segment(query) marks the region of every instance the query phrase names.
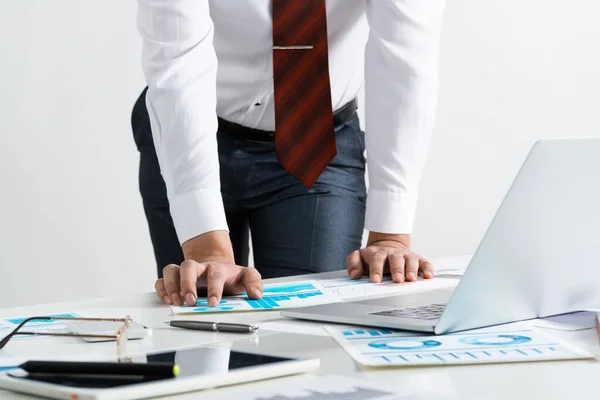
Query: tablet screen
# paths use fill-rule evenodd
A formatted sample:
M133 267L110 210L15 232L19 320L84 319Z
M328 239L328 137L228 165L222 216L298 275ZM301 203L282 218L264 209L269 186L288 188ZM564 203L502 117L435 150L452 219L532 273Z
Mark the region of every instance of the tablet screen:
M151 378L136 376L70 376L46 374L30 374L18 377L13 375L15 378L50 383L64 386L84 388L108 388L119 387L159 380L188 378L194 376L222 375L232 370L249 367L259 366L279 362L288 361L290 359L232 351L227 348L205 347L194 348L146 355L142 357L134 357L132 362L167 362L177 364L180 370L179 376L172 378Z

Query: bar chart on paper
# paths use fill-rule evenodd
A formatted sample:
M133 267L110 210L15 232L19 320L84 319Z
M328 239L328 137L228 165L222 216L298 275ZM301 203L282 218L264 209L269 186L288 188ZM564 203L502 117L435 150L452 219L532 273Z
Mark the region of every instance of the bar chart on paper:
M350 336L356 336L363 335L372 337L376 337L386 335L396 334L396 332L390 329L357 329L353 330L342 330L340 331L342 335L347 337Z
M409 399L413 400L434 398L439 399L449 397L441 396L431 397L419 396L419 394L433 394L420 387L418 393L414 389L402 388L402 395L397 391L381 383L377 383L341 376L331 375L329 376L316 376L284 384L279 383L265 384L255 390L247 389L242 392L238 390L234 392L224 393L220 396L215 397L215 400L238 398L243 398L247 400L394 400Z
M33 320L24 325L24 331L35 333L68 333L73 332L67 322L63 320ZM17 365L27 360L27 357L20 355L15 357L11 355L11 351L7 352L3 350L4 354L0 358L0 372L9 371L15 369ZM32 316L21 316L0 320L0 339L4 338L20 324ZM15 336L10 340L19 340L40 339L46 336L31 334L33 335L19 335ZM50 317L72 318L82 316L78 314L69 312L69 313L50 314ZM44 351L45 354L51 354L51 351L45 348ZM36 355L35 359L42 359L44 355ZM16 353L23 354L22 351L17 350ZM31 358L31 353L27 355Z
M369 366L393 366L494 363L576 359L590 358L590 355L569 345L544 334L532 330L485 332L468 332L439 336L408 336L404 333L387 330L377 330L365 329L347 330L327 328L334 338L357 362Z
M389 396L391 393L378 390L358 387L359 388L353 387L355 388L350 388L343 392L330 392L315 390L307 390L303 393L298 395L276 395L268 397L258 397L254 400L368 400L381 399Z
M178 314L189 313L208 313L275 310L301 307L338 302L342 300L334 294L325 292L318 283L310 281L278 284L265 285L262 298L258 300L248 298L246 294L242 294L237 296L224 297L217 306L208 306L207 299L199 299L195 306L171 307L174 313Z
M28 332L47 332L51 331L64 332L71 332L64 320L32 320L25 325ZM17 317L0 320L0 339L3 338L29 317ZM60 314L54 314L50 316L65 318L80 316L74 313L62 313ZM21 335L13 337L16 340L31 338L39 338L42 336L28 335Z

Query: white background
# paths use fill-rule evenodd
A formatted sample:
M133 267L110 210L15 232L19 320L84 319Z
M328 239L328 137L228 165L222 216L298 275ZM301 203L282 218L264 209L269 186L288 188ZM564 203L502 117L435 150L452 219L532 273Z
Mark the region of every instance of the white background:
M135 28L136 2L119 0L90 1L70 0L0 0L0 307L153 290L155 265L137 184L138 156L132 138L129 119L131 108L144 83L140 67L140 42ZM472 253L527 152L536 139L546 137L600 136L599 95L600 91L599 4L584 0L572 0L569 4L556 0L503 1L449 0L447 6L441 53L441 90L436 131L423 181L414 238L416 250L433 257Z

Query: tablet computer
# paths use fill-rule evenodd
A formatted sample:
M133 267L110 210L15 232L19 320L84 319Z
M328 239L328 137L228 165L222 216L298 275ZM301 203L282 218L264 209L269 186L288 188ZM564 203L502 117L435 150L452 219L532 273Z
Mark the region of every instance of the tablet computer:
M204 346L147 354L133 357L132 362L172 362L178 366L180 372L176 377L145 380L143 379L133 382L129 379L108 379L104 378L94 379L73 379L58 375L50 375L39 378L21 370L15 370L0 375L0 389L30 394L54 399L75 400L128 400L158 397L272 378L308 372L319 367L319 359L294 359L234 351L227 348Z

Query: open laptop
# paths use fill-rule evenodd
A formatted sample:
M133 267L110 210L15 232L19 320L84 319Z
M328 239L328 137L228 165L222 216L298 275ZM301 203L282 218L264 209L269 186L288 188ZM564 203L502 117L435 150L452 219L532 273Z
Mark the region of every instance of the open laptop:
M600 138L539 140L532 148L471 260L464 275L455 290L441 290L415 295L401 295L362 301L315 306L285 311L281 315L303 319L430 332L440 334L600 307Z

